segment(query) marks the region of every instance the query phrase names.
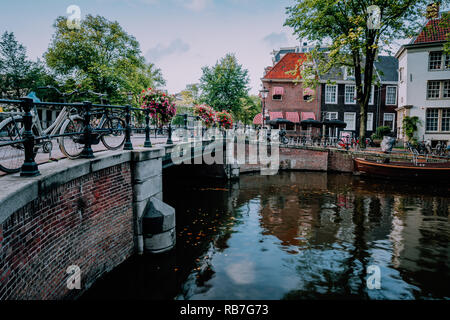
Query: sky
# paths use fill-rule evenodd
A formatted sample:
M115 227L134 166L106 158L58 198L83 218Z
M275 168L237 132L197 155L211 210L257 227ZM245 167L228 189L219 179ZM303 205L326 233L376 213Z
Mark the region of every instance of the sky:
M177 93L184 89L187 84L198 83L201 76L203 66L211 66L228 53L235 53L238 60L249 72L251 94L257 94L261 87L260 79L266 66L272 65L271 51L280 47L299 45L298 41L289 27L282 27L286 19L285 8L295 3L295 0L78 0L15 0L0 0L0 33L6 31L14 33L18 41L26 47L29 58L33 60L40 58L47 49L54 31L53 24L57 16L67 16L67 8L72 4L80 7L82 17L88 14L99 15L119 22L126 32L135 37L140 43L141 49L148 62L153 62L160 68L167 82L166 89L171 93Z

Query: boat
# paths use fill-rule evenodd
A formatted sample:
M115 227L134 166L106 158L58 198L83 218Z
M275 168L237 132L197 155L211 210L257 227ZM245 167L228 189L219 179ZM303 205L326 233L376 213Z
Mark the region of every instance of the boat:
M378 162L378 161L359 158L354 158L355 170L363 175L395 179L439 181L450 181L450 161L442 162L427 162L418 160L414 162L391 162L388 158L383 161Z

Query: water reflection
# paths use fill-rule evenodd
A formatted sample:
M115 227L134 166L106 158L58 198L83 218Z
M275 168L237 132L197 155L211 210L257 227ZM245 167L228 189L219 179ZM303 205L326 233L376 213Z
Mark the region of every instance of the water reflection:
M182 183L174 180L165 181L164 200L176 207L178 240L176 251L162 257L136 257L113 272L86 294L86 298L206 299L322 299L343 298L382 299L450 298L449 245L450 233L448 188L414 185L356 178L350 175L298 172L289 172L274 176L246 175L236 184L221 184L199 181ZM366 286L366 268L371 265L379 265L382 277L380 290L368 290Z

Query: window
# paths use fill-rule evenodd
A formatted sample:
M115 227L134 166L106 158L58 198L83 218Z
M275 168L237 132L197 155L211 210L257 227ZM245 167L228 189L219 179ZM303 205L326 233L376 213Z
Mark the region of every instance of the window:
M446 108L447 109L431 108L426 110L426 132L450 132L450 109Z
M440 81L428 81L427 94L427 99L438 99L440 94Z
M402 66L399 70L399 78L400 82L403 82L404 80L404 69Z
M338 86L336 85L326 85L325 90L325 103L332 104L337 104L337 100Z
M350 79L354 79L355 77L355 72L354 68L350 67L344 67L344 78L345 80Z
M369 131L373 131L373 113L367 113L367 119L366 130Z
M386 105L396 105L397 103L397 87L393 86L387 86L386 89Z
M450 55L446 55L445 62L445 69L449 69L450 67Z
M345 104L356 104L356 86L354 85L345 85Z
M438 131L439 113L439 109L427 109L426 114L426 131Z
M442 122L441 131L450 131L450 109L442 109Z
M374 103L374 94L375 92L374 85L372 85L371 88L370 96L369 105L373 105Z
M390 127L393 132L394 130L395 118L395 114L393 113L384 113L383 120L383 125L386 126Z
M338 112L327 112L325 118L327 120L337 120L338 118Z
M346 112L344 114L344 123L345 121L347 125L345 129L346 130L350 131L352 130L356 130L356 113L352 113Z
M447 81L443 81L443 98L450 98L450 80L445 80Z
M429 57L429 64L428 66L429 70L441 70L442 68L442 55L443 57L442 51L433 51L435 52L430 52Z
M282 95L276 94L277 95L273 95L272 98L273 100L277 100L281 101L282 99Z

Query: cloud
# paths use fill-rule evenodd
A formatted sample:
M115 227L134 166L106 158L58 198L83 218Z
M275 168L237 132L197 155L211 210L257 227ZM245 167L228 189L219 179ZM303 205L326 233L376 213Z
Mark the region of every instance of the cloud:
M279 46L287 44L289 41L288 37L285 32L282 32L278 33L274 32L268 35L263 38L263 41L271 47L279 47Z
M170 44L166 46L160 43L155 47L148 50L145 56L147 60L153 62L157 62L163 58L167 56L177 54L181 54L190 51L190 45L179 38L178 39L173 40Z

